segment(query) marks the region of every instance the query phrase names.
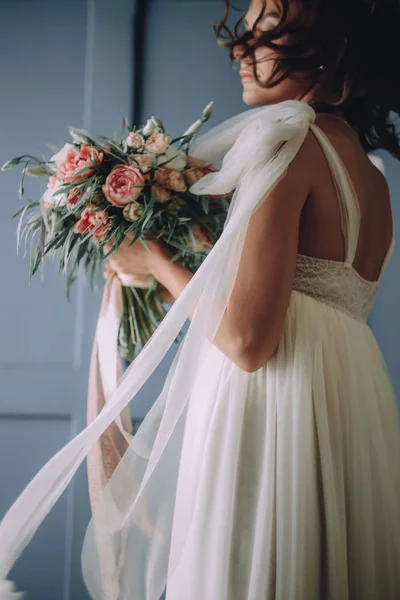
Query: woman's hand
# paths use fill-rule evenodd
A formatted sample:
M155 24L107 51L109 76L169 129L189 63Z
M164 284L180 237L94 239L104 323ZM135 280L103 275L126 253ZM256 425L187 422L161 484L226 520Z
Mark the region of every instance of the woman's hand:
M161 302L169 304L174 304L175 300L174 296L164 286L158 282L157 287L155 291L158 297ZM104 277L107 280L110 275L116 272L112 268L108 260L105 264Z
M147 280L152 277L156 262L160 255L167 255L167 249L162 243L152 238L146 238L146 242L150 250L145 248L139 239L131 245L134 235L128 234L117 250L108 256L108 266L105 268L114 272L133 276L136 280ZM109 243L104 246L104 252L107 253L112 249L112 245Z

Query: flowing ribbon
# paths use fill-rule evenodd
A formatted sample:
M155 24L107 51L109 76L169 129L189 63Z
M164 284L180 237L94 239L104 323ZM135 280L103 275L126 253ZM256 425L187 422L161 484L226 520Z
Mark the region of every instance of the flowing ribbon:
M304 102L288 101L253 109L229 120L205 135L192 155L215 162L220 157L224 159L221 171L207 175L190 189L198 195L226 193L235 190L229 209L224 231L200 267L128 370L118 381L118 386L108 399L104 395L104 406L94 419L73 439L44 465L7 512L0 525L0 579L7 576L14 563L72 478L79 466L93 447L114 422L126 444L123 421L127 406L154 371L164 357L181 330L189 314L194 314L187 333L161 393L138 432L129 445L138 463L147 465L136 490L120 488L124 500L123 522L110 522L113 542L115 527L125 529L131 517L143 529L142 513L150 496L162 519L153 535L140 537L141 546L148 544L150 563L160 568L159 572L154 568L146 582L153 590L147 597L155 600L164 581L168 548L160 538L168 537L171 527L172 512L166 511L166 495L160 504L159 489L151 486L154 473L160 473L163 455L184 412L202 359L214 337L225 310L233 286L250 217L284 175L288 166L300 148L315 117L313 109ZM114 277L106 286L103 315L117 323L118 291L121 285ZM91 365L96 375L94 382L99 383L98 365L109 350L96 348ZM111 359L112 369L103 382L110 387L117 376L118 361ZM137 565L125 563L125 571L142 566L139 560ZM114 298L115 302L107 302L107 298ZM167 485L162 493L169 492ZM156 438L152 433L156 428Z
M107 280L104 291L96 329L92 351L89 375L87 410L87 420L88 424L93 422L117 388L118 380L122 374L122 365L118 350L118 334L124 308L122 293L122 286L133 286L145 289L151 286L153 278L144 281L136 279L130 275L112 273ZM88 468L89 490L91 504L93 510L98 502L99 495L110 478L132 438L132 427L129 406L126 406L100 437L90 451L88 457Z
M132 275L111 273L106 281L93 344L89 374L87 409L87 419L88 425L93 422L117 388L118 380L122 374L122 365L118 350L118 334L124 308L123 303L122 286L131 286L147 290L152 284L153 278L145 280L137 280ZM127 405L94 444L88 453L87 462L89 495L92 512L97 509L104 489L122 458L132 439L132 424L129 407ZM113 583L116 573L108 567L112 564L111 550L107 542L107 534L102 529L102 521L96 521L96 536L101 568L102 586L108 593L108 599L116 598Z

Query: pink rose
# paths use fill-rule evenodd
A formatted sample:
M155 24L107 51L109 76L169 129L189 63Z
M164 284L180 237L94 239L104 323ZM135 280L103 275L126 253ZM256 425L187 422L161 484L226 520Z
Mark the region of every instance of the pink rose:
M203 251L207 249L212 246L212 242L206 229L203 225L195 223L191 225L192 231L196 240L196 244L193 244L192 240L189 240L189 248L195 251Z
M128 160L129 160L130 164L136 167L139 167L140 169L143 173L147 173L152 166L152 159L151 155L147 154L136 154L129 156Z
M151 191L156 195L156 200L161 203L167 202L171 199L171 195L169 191L165 188L157 184L153 184L151 187Z
M97 166L102 164L104 156L103 152L99 152L94 148L87 144L83 144L78 148L69 144L55 157L57 166L57 177L67 182L75 182L86 178L94 174ZM79 172L84 169L83 173Z
M160 132L153 132L147 140L146 143L146 149L150 152L157 154L163 154L166 150L172 140L170 136Z
M76 205L79 199L81 193L80 188L79 186L75 186L69 191L68 196L68 201L71 206L72 206Z
M87 211L86 207L81 215L80 219L79 220L75 225L74 230L75 233L83 234L89 232L92 228L91 224L88 218Z
M93 234L97 240L101 240L109 229L111 225L111 221L107 215L106 210L98 210L97 206L93 204L89 204L82 212L79 221L75 224L74 231L79 234L85 234L95 229L96 226L104 219L104 221Z
M142 192L145 183L145 179L140 170L133 166L125 165L118 165L112 169L105 182L102 188L104 194L108 201L116 207L123 208L128 204L132 202L138 198Z
M101 241L104 237L108 230L110 229L111 223L109 219L105 219L107 220L99 226L96 231L93 232L93 236L99 241Z
M168 183L168 187L174 191L178 192L182 192L186 191L187 187L184 179L181 173L177 171L172 171L170 174Z

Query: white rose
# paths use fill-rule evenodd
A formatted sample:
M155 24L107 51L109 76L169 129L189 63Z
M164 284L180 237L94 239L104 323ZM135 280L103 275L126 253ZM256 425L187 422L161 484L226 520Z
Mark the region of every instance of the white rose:
M48 183L46 192L42 196L41 200L46 208L54 206L64 206L67 202L67 194L64 192L54 195L60 188L63 184L63 182L59 180L54 176L51 176Z
M169 161L165 166L174 170L181 171L186 167L187 161L187 155L183 152L169 146L164 154L157 157L157 165L161 164L168 160Z
M146 137L151 135L157 128L152 119L148 119L145 125L142 130L143 135L146 136Z
M58 169L59 165L64 162L65 162L66 156L67 151L77 147L70 143L66 143L62 149L51 157L50 161L54 163L55 163L55 168L53 165L53 168Z
M127 221L134 222L138 220L139 220L143 213L144 209L144 207L140 204L139 203L134 201L125 206L123 210L123 215Z

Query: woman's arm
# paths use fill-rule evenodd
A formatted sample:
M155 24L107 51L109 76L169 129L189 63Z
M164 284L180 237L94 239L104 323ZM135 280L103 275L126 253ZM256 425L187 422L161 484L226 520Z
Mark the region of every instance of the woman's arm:
M282 179L253 215L250 220L235 282L227 307L213 342L220 350L245 371L254 372L266 363L274 354L281 338L294 280L297 255L299 226L302 209L312 189L313 150L314 136L310 133ZM170 292L177 299L193 275L182 264L169 262L168 254L160 253L155 260L153 274Z
M157 286L156 293L160 301L163 303L171 304L172 305L175 301L175 297L161 284Z
M153 254L152 272L154 277L168 290L174 299L177 299L183 291L193 276L192 272L185 267L178 261L170 262L173 254L169 249L165 248L160 251ZM246 370L247 365L242 362L243 356L243 351L232 336L229 326L229 321L224 317L214 338L213 343L215 345L237 365ZM189 314L189 319L193 320L193 314Z

